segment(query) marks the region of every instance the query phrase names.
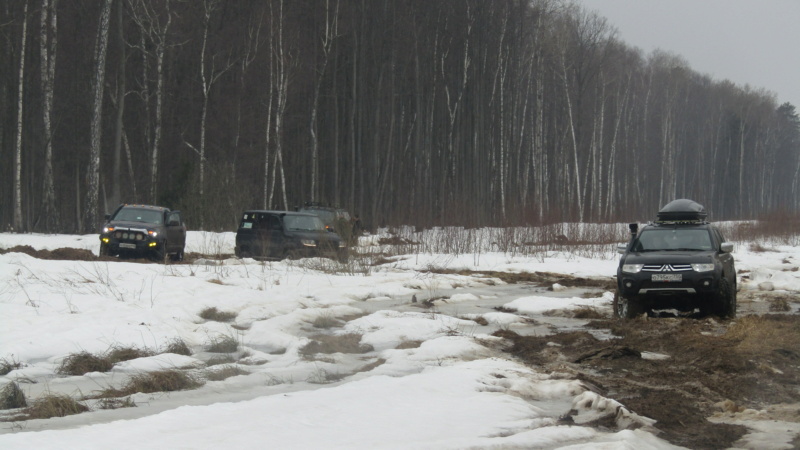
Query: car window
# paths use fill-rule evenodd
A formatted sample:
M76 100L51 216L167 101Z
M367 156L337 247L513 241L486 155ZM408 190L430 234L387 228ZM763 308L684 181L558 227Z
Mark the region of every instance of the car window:
M287 230L302 231L325 231L325 227L319 217L311 215L287 215L284 218L284 223Z
M703 229L689 229L676 228L672 229L657 229L643 230L634 246L634 251L683 250L712 250L712 244L710 236L707 230Z
M162 212L147 209L135 208L122 208L116 215L113 220L122 221L136 222L161 224Z

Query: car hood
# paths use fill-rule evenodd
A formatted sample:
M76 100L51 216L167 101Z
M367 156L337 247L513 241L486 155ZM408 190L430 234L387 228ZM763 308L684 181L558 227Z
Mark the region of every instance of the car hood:
M667 263L678 264L683 263L687 264L694 263L709 263L714 262L715 251L654 251L652 252L647 252L631 253L622 258L622 263L627 264L654 264Z
M163 227L162 225L158 225L150 223L139 222L131 221L111 221L105 224L106 227L124 228L139 229L159 229Z

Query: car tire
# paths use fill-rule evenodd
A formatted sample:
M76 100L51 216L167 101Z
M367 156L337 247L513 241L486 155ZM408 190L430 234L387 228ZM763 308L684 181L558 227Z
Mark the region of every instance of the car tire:
M173 262L179 262L184 260L184 249L180 249L170 257Z
M647 312L647 308L639 301L629 299L622 296L617 292L614 297L613 304L613 308L614 316L618 318L629 319L636 318Z
M719 285L719 289L716 296L714 304L715 308L715 313L720 317L730 319L735 318L736 314L736 292L735 287L731 285L727 278L723 276L720 281Z
M110 256L109 244L101 244L100 247L99 252L99 256Z

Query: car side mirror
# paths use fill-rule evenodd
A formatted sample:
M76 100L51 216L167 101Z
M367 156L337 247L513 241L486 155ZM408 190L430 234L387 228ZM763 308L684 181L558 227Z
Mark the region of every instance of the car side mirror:
M733 251L733 244L728 242L721 244L720 249L722 253L732 253Z
M617 244L617 253L622 254L623 254L626 252L627 248L627 244L623 243L619 243L621 244Z

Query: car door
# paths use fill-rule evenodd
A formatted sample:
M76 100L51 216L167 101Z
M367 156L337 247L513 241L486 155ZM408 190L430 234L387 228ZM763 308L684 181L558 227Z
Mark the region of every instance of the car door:
M186 236L186 228L183 223L180 211L172 211L167 214L166 228L168 247L168 251L176 251L183 250L185 246Z

